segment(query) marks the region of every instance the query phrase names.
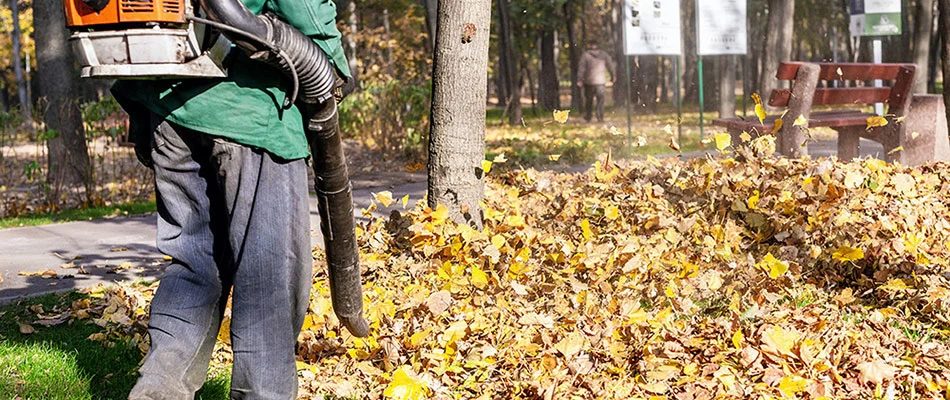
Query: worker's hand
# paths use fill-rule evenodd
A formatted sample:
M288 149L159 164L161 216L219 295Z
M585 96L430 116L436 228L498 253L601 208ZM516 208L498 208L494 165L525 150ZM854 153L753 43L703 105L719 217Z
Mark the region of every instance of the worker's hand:
M581 81L577 82L577 86L580 88L583 88L584 85L583 82L579 82Z
M363 338L369 336L369 327L368 323L362 316L348 317L338 316L341 322L346 328L353 336Z

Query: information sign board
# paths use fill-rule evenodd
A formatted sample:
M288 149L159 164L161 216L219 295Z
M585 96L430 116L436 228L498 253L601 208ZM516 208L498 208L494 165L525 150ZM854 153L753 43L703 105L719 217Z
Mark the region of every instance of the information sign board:
M697 39L698 55L743 55L747 53L747 0L696 0L697 12Z
M680 0L624 0L624 19L625 51L626 55L680 55L682 51Z
M862 36L885 36L898 35L902 34L902 7L901 0L850 0L851 19L850 24L851 35L855 37Z

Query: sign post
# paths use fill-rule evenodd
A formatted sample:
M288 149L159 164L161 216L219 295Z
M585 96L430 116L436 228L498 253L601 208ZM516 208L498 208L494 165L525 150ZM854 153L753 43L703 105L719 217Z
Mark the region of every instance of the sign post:
M636 55L649 55L654 56L667 55L676 56L676 93L678 113L679 117L677 123L680 134L680 143L682 142L681 125L682 104L680 100L679 65L679 60L682 54L682 39L680 13L680 0L623 0L624 43L627 72L628 135L632 141L632 127L630 111L630 96L629 57Z
M700 135L703 136L704 114L703 55L747 55L747 0L696 0L697 20L697 28L696 26L699 81L700 121Z
M902 7L901 0L850 0L850 9L851 13L850 24L851 37L874 37L872 45L874 63L883 63L883 49L882 36L902 35ZM879 115L885 114L883 104L875 104L875 113ZM875 80L875 87L882 87L882 81Z

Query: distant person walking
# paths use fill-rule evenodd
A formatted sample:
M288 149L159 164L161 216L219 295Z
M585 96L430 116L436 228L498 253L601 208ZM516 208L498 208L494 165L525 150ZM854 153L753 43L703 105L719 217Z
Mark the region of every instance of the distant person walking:
M606 95L607 72L609 71L612 81L616 81L615 64L610 54L600 49L597 41L589 41L586 50L582 55L580 60L577 85L583 89L585 98L585 119L588 123L592 119L594 100L597 99L597 118L599 122L604 122L604 111Z

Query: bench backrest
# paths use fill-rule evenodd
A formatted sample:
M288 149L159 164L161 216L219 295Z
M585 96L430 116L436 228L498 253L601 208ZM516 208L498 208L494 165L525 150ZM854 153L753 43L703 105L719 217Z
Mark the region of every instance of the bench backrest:
M833 105L886 103L889 105L888 114L902 116L909 105L911 87L914 82L916 67L912 64L875 64L853 63L816 63L820 66L819 81L862 81L881 80L894 82L891 87L864 87L816 88L812 105ZM776 77L781 80L795 80L802 62L782 62L779 67ZM787 107L793 91L787 89L776 89L770 94L769 105L775 107Z

